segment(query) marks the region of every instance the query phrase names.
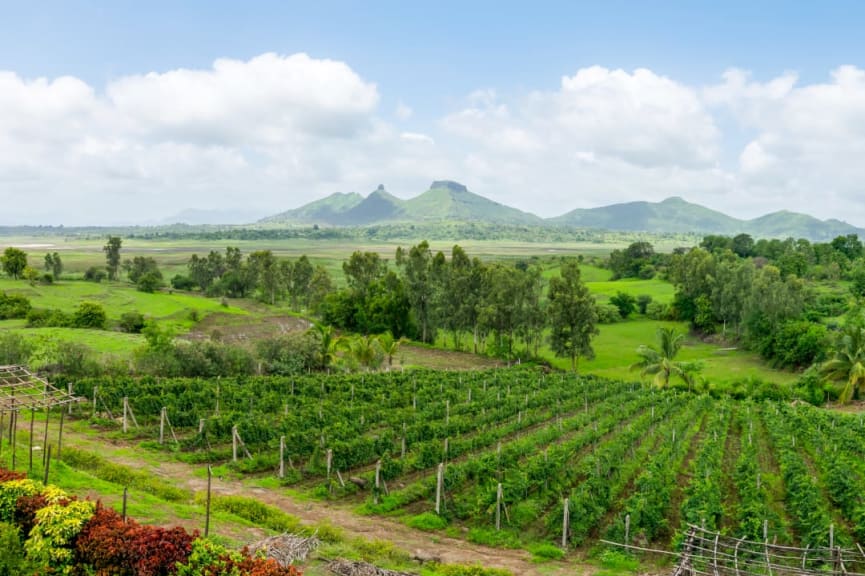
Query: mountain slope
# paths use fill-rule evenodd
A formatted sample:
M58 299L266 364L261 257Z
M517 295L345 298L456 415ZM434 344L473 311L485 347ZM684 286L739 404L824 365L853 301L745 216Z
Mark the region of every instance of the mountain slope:
M672 197L656 203L642 201L616 204L588 209L577 209L547 221L552 223L580 227L630 231L677 232L735 233L741 231L741 221L714 210L688 202L678 197Z
M337 224L342 214L356 206L364 200L363 196L357 193L344 193L336 192L326 197L304 205L298 208L289 210L260 220L261 223L293 223L303 224L308 223Z
M413 221L478 221L502 224L542 224L544 220L534 215L504 205L468 191L464 185L451 181L434 181L426 192L405 202L406 215Z

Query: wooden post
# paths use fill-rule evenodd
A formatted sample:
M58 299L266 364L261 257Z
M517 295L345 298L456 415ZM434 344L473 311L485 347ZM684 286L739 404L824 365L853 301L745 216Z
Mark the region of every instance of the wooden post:
M205 423L205 419L200 417L199 421L198 434L201 435L204 433Z
M283 434L280 438L279 453L279 472L278 476L280 479L284 479L285 475L284 457L285 451L285 437Z
M443 449L443 454L444 460L447 460L449 452L449 438L445 438L444 440Z
M446 400L446 408L445 423L447 427L449 424L449 418L450 404L449 400L450 399Z
M49 444L45 453L44 475L43 480L43 485L47 486L48 482L50 465L51 457L51 447Z
M96 419L95 418L96 416L97 404L97 400L98 386L94 385L93 390L92 413L92 418Z
M166 407L161 407L160 417L159 440L159 444L162 445L164 444L164 432L166 413Z
M62 439L64 424L64 419L65 413L62 409L60 412L60 419L58 437L58 441L57 456L58 460L61 456Z
M73 395L73 385L70 381L67 385L68 394L71 398ZM73 402L69 402L67 408L68 406L68 413L71 417L72 414Z
M33 440L34 432L35 410L31 409L30 429L29 442L29 464L28 471L32 474L33 464ZM43 449L45 448L43 445Z
M768 541L768 520L764 518L763 525L763 535L764 541Z
M327 449L326 454L326 462L327 476L327 480L330 480L332 468L333 453L332 449Z
M237 437L237 427L236 425L232 427L232 462L237 462L237 444L238 446Z
M128 432L128 397L124 396L123 401L122 409L123 407L122 422L122 430L124 434Z
M436 514L441 514L442 507L443 485L443 463L440 463L437 470L436 496L435 501L435 510Z
M629 541L630 518L630 514L626 514L625 521L625 544L627 545Z
M122 501L122 520L125 524L127 521L127 507L128 491L128 487L124 486Z
M17 457L16 453L17 435L17 417L18 413L17 410L12 412L12 418L10 422L11 432L10 436L11 440L12 458L12 470L16 469L16 463Z
M501 512L502 500L503 492L501 483L498 483L497 490L496 513L495 519L496 525L496 531L500 531L501 527Z
M212 473L212 469L210 464L208 464L207 469L207 484L206 507L206 514L204 534L205 537L208 537L209 533L210 522L211 506L211 495Z
M374 504L378 504L378 495L380 490L381 484L381 460L376 461L375 474L375 483L374 500Z
M565 498L563 508L563 519L562 542L561 547L566 550L567 547L568 540L569 534L569 498Z
M834 549L834 523L831 523L829 527L829 547L830 549Z
M43 465L45 465L47 461L47 452L44 451L48 447L49 435L48 437L49 430L49 426L50 408L46 405L45 412L45 421L44 432L43 437Z
M406 455L406 439L404 435L401 440L401 458L404 459Z

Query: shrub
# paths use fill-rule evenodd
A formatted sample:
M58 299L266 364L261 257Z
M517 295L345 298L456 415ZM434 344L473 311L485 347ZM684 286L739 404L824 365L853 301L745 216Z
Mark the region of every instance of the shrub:
M27 315L27 323L28 327L67 327L72 325L72 317L68 314L58 309L32 309Z
M63 573L72 564L74 540L85 524L93 515L95 508L95 503L88 501L72 501L65 505L61 503L51 504L41 509L36 512L36 523L25 545L28 557L39 564L48 566L57 571Z
M622 318L627 318L636 308L636 299L631 295L622 291L618 291L614 296L610 298L610 303L614 305L617 309Z
M31 304L28 298L22 295L9 295L4 292L0 292L0 320L6 319L25 318L31 309Z
M173 288L177 290L182 290L189 291L194 290L196 286L193 280L186 276L178 274L171 279L170 283Z
M424 513L414 516L409 520L408 525L413 528L427 531L440 530L446 528L448 524L446 519L438 515L431 512L424 512Z
M618 308L614 304L597 304L598 322L602 324L606 324L615 323L621 320L622 318Z
M646 315L648 306L652 303L653 299L651 295L643 294L637 296L636 302L638 310L640 314Z
M152 293L160 289L164 284L162 274L157 270L146 272L141 276L136 283L137 290L147 293Z
M100 304L92 302L82 302L75 311L72 318L72 325L77 328L104 329L107 320L107 316L105 310Z
M10 332L8 333L0 333L0 365L12 365L27 364L34 350L34 346L26 339L18 333Z
M532 545L528 548L532 555L534 561L555 560L563 559L564 551L560 548L554 545L547 543L540 543Z
M25 559L25 552L21 542L18 529L13 525L6 523L0 523L0 576L16 576L24 574L33 574L36 569Z
M105 270L96 266L92 266L86 270L84 274L84 278L86 281L90 281L98 283L102 282L107 276L107 274Z
M127 312L121 315L119 325L123 332L136 334L141 332L145 325L145 317L139 312L133 311L131 312Z

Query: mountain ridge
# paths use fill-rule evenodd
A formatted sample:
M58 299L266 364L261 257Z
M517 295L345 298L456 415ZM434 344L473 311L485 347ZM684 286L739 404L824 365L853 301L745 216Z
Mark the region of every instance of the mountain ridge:
M401 199L389 193L382 185L365 197L357 193L337 193L293 209L262 219L258 223L296 225L363 226L398 223L459 221L532 226L564 226L580 228L635 232L724 234L747 233L757 238L801 237L816 241L825 241L840 235L855 234L865 237L865 230L837 219L820 220L812 216L787 210L779 210L751 219L739 219L713 209L686 200L679 196L671 196L659 202L633 201L592 208L578 208L556 217L544 219L536 215L502 204L470 191L465 185L449 180L436 180L423 194L407 199Z

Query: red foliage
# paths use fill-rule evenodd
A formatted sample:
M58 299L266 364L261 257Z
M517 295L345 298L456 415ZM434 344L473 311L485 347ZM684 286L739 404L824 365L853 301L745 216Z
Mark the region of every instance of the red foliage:
M45 497L40 494L29 496L22 496L18 498L13 515L13 519L18 528L21 535L26 539L36 522L36 512L47 505L47 501Z
M83 528L76 541L76 563L90 565L99 576L167 576L176 572L176 563L186 561L191 551L191 544L197 533L189 534L181 527L166 529L138 524L131 519L124 523L120 515L113 510L98 503L96 513Z
M26 478L26 474L14 471L11 471L4 468L0 468L0 482L4 482L14 480L21 480Z

